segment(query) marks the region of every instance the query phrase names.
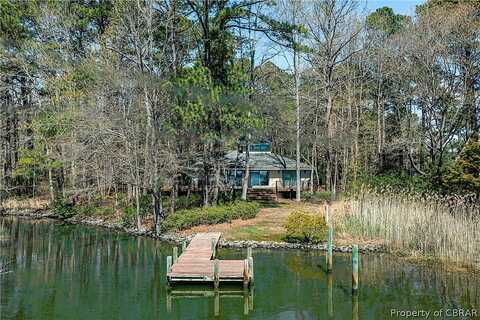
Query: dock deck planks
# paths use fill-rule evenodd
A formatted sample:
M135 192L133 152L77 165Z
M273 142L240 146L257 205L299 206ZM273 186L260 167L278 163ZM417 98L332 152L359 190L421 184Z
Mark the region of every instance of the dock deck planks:
M212 241L214 241L215 248L217 248L222 233L197 233L190 243L182 253L178 259L167 272L167 279L169 283L180 282L214 282L214 253L212 249ZM248 272L245 269L245 260L219 260L219 282L232 281L244 282L245 276Z

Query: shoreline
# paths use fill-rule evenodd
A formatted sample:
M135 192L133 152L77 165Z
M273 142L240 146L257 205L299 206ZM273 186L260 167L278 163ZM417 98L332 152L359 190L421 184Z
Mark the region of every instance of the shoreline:
M126 228L117 223L113 223L98 219L94 219L86 217L74 217L63 219L46 210L30 209L4 209L0 216L10 216L34 219L49 219L66 222L72 224L78 224L95 227L99 227L124 233L135 236L143 236L168 242L180 244L184 241L189 241L192 236L187 236L177 233L167 233L156 235L153 231L147 230L139 230L135 228ZM326 243L314 244L303 244L283 242L246 240L229 240L221 239L220 246L224 248L235 248L239 249L248 247L260 249L285 249L308 250L327 251ZM374 244L367 244L365 245L359 245L359 252L364 253L390 253L384 245ZM333 251L339 253L347 253L351 252L351 246L337 246L333 245Z

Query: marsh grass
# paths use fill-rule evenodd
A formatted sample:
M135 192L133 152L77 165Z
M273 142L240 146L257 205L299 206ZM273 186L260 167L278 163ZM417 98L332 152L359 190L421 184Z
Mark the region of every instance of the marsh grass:
M447 263L469 268L480 269L480 204L475 197L467 196L452 196L400 194L386 192L382 194L364 191L348 201L348 213L339 224L341 229L355 236L369 239L382 238L389 250L406 253L411 256L433 257Z

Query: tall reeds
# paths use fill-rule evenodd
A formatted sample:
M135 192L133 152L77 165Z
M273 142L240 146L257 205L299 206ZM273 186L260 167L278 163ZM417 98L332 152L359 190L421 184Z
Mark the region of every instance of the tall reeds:
M353 233L366 238L383 238L388 248L405 252L415 255L429 256L467 267L480 268L480 205L477 198L469 196L453 196L397 194L391 192L377 193L363 191L358 195L350 200L350 212L346 219Z

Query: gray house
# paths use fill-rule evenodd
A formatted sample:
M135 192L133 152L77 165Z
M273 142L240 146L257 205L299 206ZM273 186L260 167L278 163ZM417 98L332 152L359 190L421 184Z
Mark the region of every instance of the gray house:
M271 152L270 143L250 144L249 151L249 189L270 189L275 192L284 191L289 191L296 188L296 161L292 159ZM242 188L242 182L245 170L246 152L231 151L226 154L227 170L226 174L228 182L236 188ZM311 169L307 164L300 163L301 177L301 184L302 190L307 189L310 183Z

